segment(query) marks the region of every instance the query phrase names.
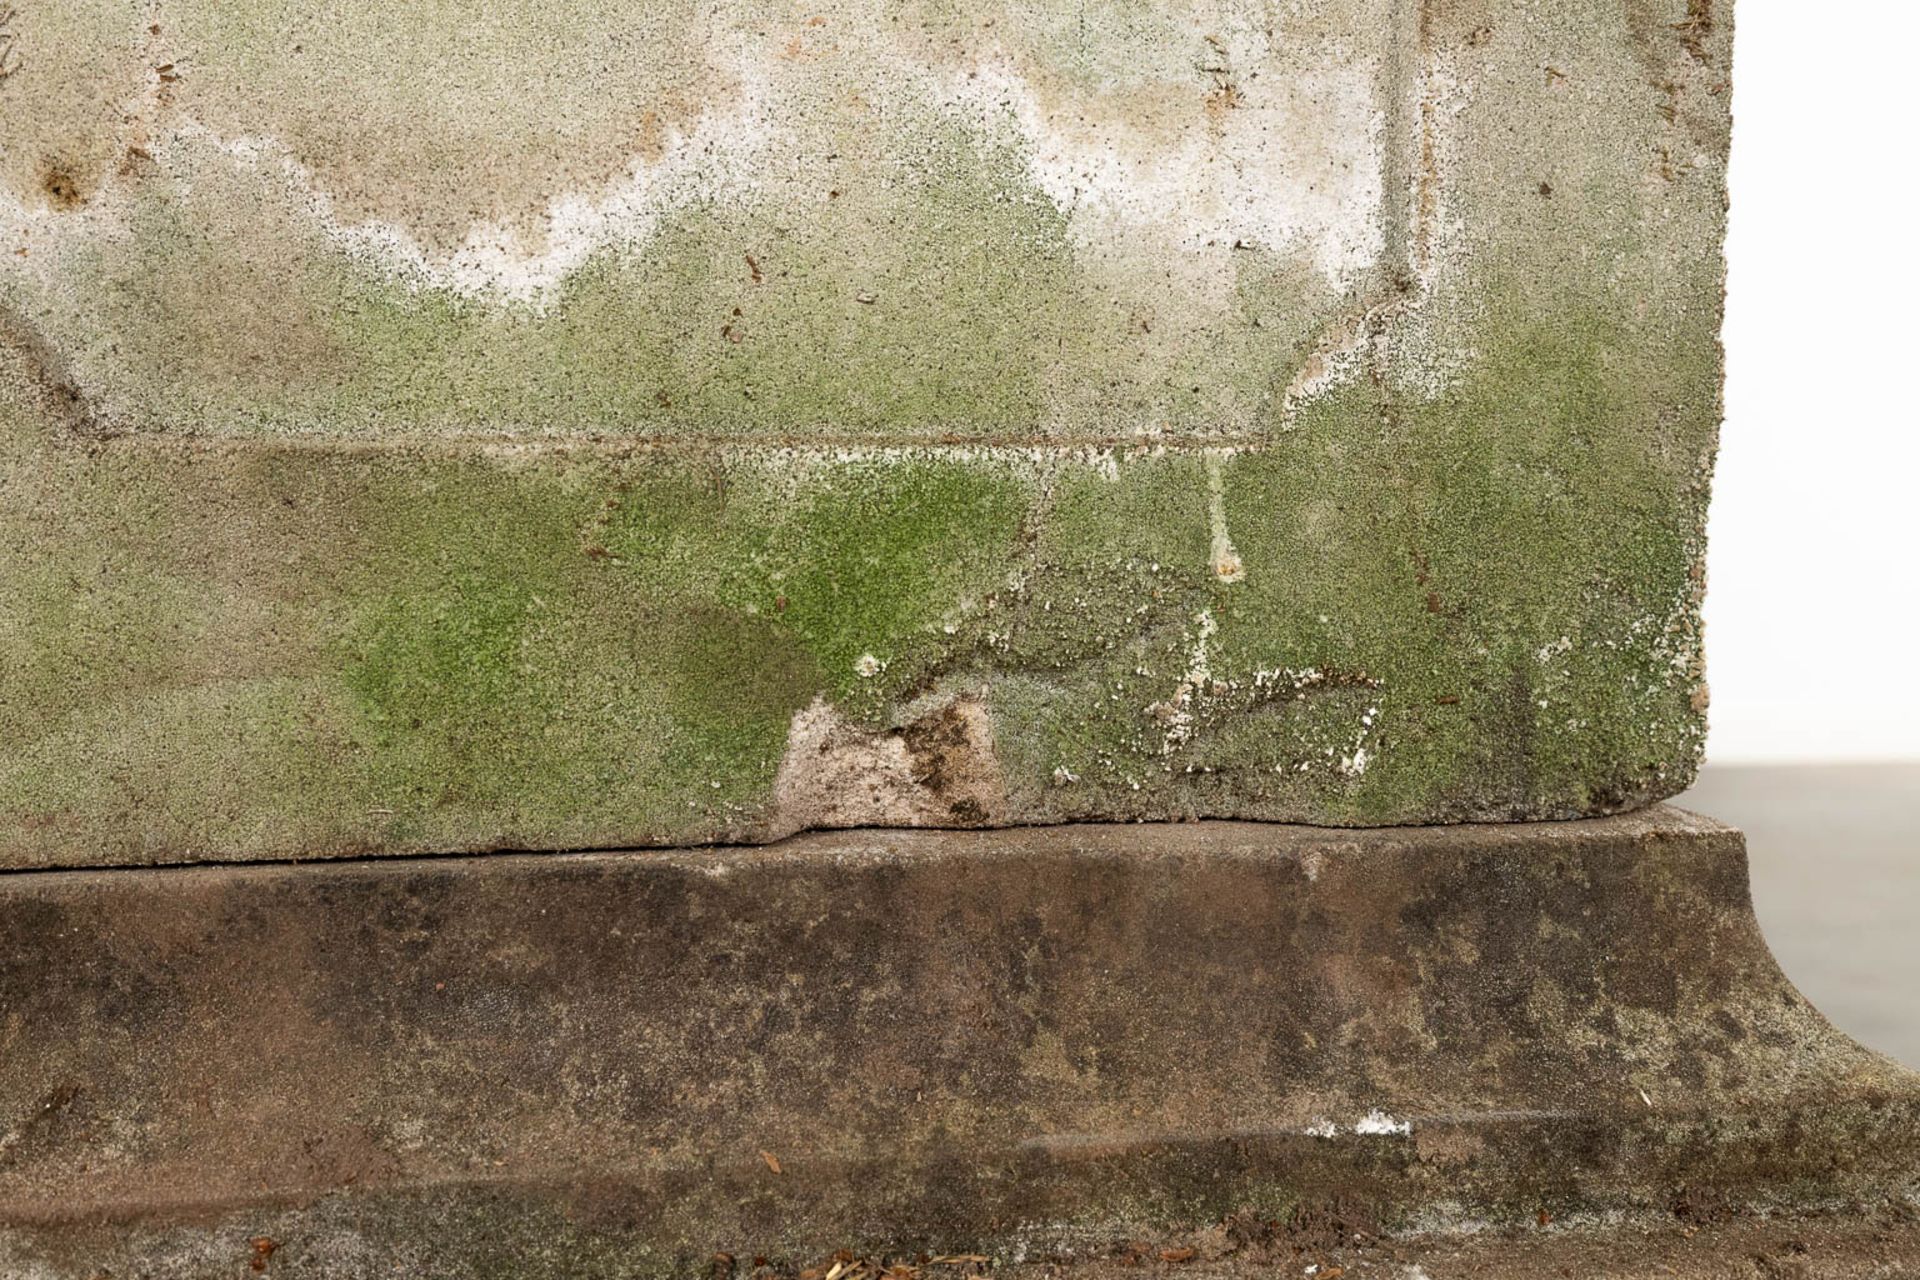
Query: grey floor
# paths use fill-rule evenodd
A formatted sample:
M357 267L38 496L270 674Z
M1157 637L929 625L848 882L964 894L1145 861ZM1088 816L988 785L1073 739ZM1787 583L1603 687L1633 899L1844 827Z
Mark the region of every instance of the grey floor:
M1672 803L1741 827L1747 832L1755 907L1774 954L1800 990L1842 1029L1872 1047L1920 1068L1920 875L1920 764L1857 766L1708 766L1695 786Z

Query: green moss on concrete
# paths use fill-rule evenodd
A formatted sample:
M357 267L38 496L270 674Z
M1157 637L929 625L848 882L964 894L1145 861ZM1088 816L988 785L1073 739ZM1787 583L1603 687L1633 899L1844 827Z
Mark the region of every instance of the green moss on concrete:
M752 618L702 602L690 591L637 591L600 539L603 521L620 487L604 465L557 477L503 467L455 465L414 474L394 490L362 497L379 544L352 588L361 603L341 631L344 682L356 699L355 748L366 790L394 810L395 836L426 844L498 825L503 814L511 841L559 830L565 843L611 842L636 821L647 832L735 822L758 811L777 767L791 713L810 700L819 682L811 658L792 640Z
M819 186L725 188L664 204L644 237L603 247L535 306L436 288L323 235L271 146L254 161L190 144L126 179L125 234L76 237L37 275L6 276L0 296L33 330L0 375L0 595L1 857L22 862L696 841L778 831L773 789L794 714L820 698L873 732L900 727L954 693L984 700L1013 819L1236 815L1359 823L1581 814L1636 803L1683 785L1701 740L1696 571L1717 402L1715 186L1648 167L1684 141L1657 109L1656 50L1609 49L1582 86L1634 74L1604 155L1576 146L1593 122L1546 99L1541 127L1512 142L1499 115L1540 73L1520 23L1547 23L1557 41L1601 10L1514 16L1513 39L1453 46L1486 85L1454 118L1432 282L1360 279L1340 298L1298 256L1219 244L1181 281L1038 191L1014 130L895 103L858 105L860 66L827 67L806 137L834 166L793 169ZM1044 51L1037 94L1103 82L1136 36L1171 60L1152 14L1123 18L1077 61L1061 13L1003 13L1011 48ZM1371 308L1379 342L1344 383L1282 420L1282 397L1302 359ZM288 59L238 17L223 31L241 83ZM69 378L91 420L132 437L86 448L43 392ZM971 25L940 5L910 7L922 55ZM345 228L399 197L365 176L334 210ZM1218 536L1243 560L1244 581L1213 571ZM221 117L211 70L193 109ZM568 189L600 190L604 173L567 175Z
M942 629L980 611L985 598L1006 581L1034 483L1003 462L927 461L850 466L815 487L799 502L776 547L783 562L773 575L788 603L779 614L829 674L829 686L839 695L872 708L876 691L905 689L910 673L946 647ZM881 673L864 675L857 664L868 655L884 665Z
M947 628L965 620L1006 579L1036 484L1030 468L991 455L973 461L908 451L836 462L796 455L783 466L762 463L637 469L622 485L591 533L616 573L652 598L691 602L755 620L803 651L822 674L823 688L869 717L883 716L886 694L908 687L949 645Z
M1474 360L1437 396L1357 380L1312 403L1267 447L1250 451L584 451L543 455L110 448L93 456L15 435L10 465L36 499L7 514L11 724L19 728L0 782L13 858L69 857L102 829L138 829L127 855L693 841L762 830L793 714L820 696L876 729L901 722L922 694L985 690L1012 811L1028 817L1238 815L1360 823L1593 812L1677 789L1697 752L1699 463L1712 438L1714 350L1665 316L1632 325L1605 299L1580 309L1522 282L1493 294ZM1246 566L1244 581L1222 582L1212 567L1215 473L1223 531Z
M1120 462L1117 479L1071 468L1056 483L1034 570L1007 599L997 643L976 660L994 680L996 713L1024 802L1064 815L1308 811L1358 823L1403 821L1410 812L1457 817L1588 813L1683 786L1699 748L1696 566L1702 494L1690 478L1712 429L1713 353L1646 349L1610 311L1549 309L1515 287L1503 292L1479 359L1441 396L1387 395L1370 381L1353 384L1313 404L1272 448L1220 460L1225 528L1247 569L1245 582L1224 585L1210 574L1206 465L1198 456Z
M393 595L369 610L354 638L359 641L343 679L362 707L368 730L361 741L404 773L418 776L415 792L430 786L434 802L514 807L537 794L552 780L530 773L525 748L543 740L556 707L546 665L532 662L544 611L523 581L454 573L437 590ZM504 743L494 728L509 725Z

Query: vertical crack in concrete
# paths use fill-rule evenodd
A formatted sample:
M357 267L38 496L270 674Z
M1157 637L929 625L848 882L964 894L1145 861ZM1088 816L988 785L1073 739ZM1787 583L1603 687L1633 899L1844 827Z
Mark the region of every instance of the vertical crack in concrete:
M1420 97L1418 113L1418 166L1415 175L1415 199L1412 219L1411 268L1417 278L1424 279L1432 264L1434 228L1438 209L1437 116L1438 104L1435 80L1437 69L1434 46L1432 0L1418 0L1417 48L1420 65Z
M1386 229L1383 254L1370 285L1324 332L1281 395L1280 428L1292 427L1302 405L1365 367L1377 383L1388 329L1416 301L1432 270L1440 200L1437 69L1432 0L1397 0L1383 60L1388 142L1382 149L1381 216Z
M1440 199L1438 62L1434 26L1434 0L1409 0L1412 12L1400 26L1405 38L1397 51L1402 57L1395 80L1403 86L1398 96L1405 112L1402 146L1391 153L1404 168L1390 198L1400 207L1405 234L1391 250L1399 256L1388 297L1369 315L1367 326L1368 373L1374 388L1384 441L1390 445L1404 437L1407 428L1390 374L1394 322L1420 300L1430 286ZM1419 519L1410 478L1390 451L1386 460L1387 482L1401 494L1406 550L1424 611L1445 621L1449 614L1418 532Z

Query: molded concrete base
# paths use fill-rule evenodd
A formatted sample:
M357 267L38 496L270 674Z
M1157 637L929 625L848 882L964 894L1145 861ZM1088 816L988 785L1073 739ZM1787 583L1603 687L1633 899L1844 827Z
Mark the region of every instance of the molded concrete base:
M1094 1251L1131 1236L1163 1238L1247 1211L1262 1222L1317 1222L1329 1206L1373 1232L1690 1204L1795 1206L1902 1197L1920 1175L1920 1078L1836 1034L1777 971L1751 915L1740 834L1676 809L1578 823L1348 831L1233 824L823 834L766 848L5 875L0 893L0 1273L35 1277L271 1275L525 1277L706 1271L713 1255L803 1259L834 1249Z

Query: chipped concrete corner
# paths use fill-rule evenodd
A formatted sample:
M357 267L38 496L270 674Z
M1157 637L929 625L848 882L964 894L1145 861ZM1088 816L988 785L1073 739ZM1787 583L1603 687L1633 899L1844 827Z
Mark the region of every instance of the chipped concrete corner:
M1699 625L1704 510L1718 420L1729 11L1706 0L1334 0L1096 5L827 0L815 6L504 2L475 13L403 5L93 0L12 9L0 42L0 862L12 866L762 840L806 827L1229 816L1348 825L1596 815L1675 793L1692 776L1706 711Z
M991 721L981 700L955 697L914 717L903 727L877 731L845 719L822 697L794 716L785 754L775 784L776 813L792 831L851 827L978 826L1004 822L1007 804L991 738Z

